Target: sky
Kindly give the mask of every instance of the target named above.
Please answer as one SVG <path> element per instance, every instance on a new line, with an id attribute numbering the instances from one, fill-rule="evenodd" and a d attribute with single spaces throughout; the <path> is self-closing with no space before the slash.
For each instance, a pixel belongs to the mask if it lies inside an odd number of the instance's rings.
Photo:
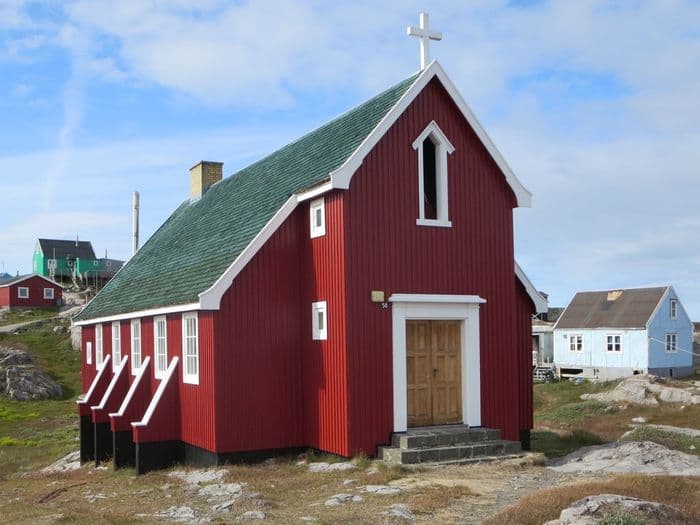
<path id="1" fill-rule="evenodd" d="M 700 51 L 700 3 L 696 0 L 422 1 L 402 0 L 338 2 L 290 0 L 223 1 L 219 0 L 0 1 L 0 271 L 28 273 L 37 237 L 90 239 L 98 255 L 127 259 L 131 249 L 131 194 L 141 192 L 141 237 L 144 242 L 188 194 L 188 168 L 201 159 L 223 162 L 226 176 L 415 72 L 419 66 L 418 39 L 406 36 L 406 26 L 417 25 L 419 11 L 429 12 L 431 28 L 443 32 L 443 40 L 431 44 L 431 56 L 440 62 L 520 180 L 533 194 L 533 207 L 515 209 L 516 258 L 537 288 L 549 294 L 551 306 L 565 306 L 576 291 L 672 284 L 692 318 L 700 321 Z"/>

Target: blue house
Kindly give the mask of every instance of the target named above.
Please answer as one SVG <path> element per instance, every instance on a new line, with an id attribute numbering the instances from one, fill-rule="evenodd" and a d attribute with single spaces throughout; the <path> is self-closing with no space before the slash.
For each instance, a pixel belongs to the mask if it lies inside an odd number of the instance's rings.
<path id="1" fill-rule="evenodd" d="M 584 292 L 577 293 L 554 326 L 554 361 L 562 376 L 577 376 L 605 380 L 645 373 L 668 377 L 684 377 L 692 374 L 693 325 L 672 286 L 661 287 Z"/>

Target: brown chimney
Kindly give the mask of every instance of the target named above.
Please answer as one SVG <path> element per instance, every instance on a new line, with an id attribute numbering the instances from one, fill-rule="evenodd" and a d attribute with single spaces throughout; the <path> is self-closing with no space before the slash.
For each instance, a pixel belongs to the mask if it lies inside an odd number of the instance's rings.
<path id="1" fill-rule="evenodd" d="M 222 179 L 223 163 L 219 162 L 205 161 L 200 161 L 190 169 L 190 201 L 198 200 L 208 189 L 209 187 Z"/>

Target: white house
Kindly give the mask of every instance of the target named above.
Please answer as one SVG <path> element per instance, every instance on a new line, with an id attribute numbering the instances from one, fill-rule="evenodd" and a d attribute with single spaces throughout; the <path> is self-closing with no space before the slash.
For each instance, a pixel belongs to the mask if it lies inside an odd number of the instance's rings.
<path id="1" fill-rule="evenodd" d="M 693 325 L 672 286 L 661 287 L 584 292 L 577 293 L 558 320 L 554 328 L 554 362 L 564 376 L 580 374 L 587 378 L 610 379 L 642 373 L 648 373 L 669 377 L 683 377 L 692 374 L 692 359 Z"/>

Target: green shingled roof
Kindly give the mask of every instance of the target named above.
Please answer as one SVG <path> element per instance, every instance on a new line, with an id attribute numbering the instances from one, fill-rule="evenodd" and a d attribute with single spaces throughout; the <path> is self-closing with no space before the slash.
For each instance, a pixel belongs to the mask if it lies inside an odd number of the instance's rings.
<path id="1" fill-rule="evenodd" d="M 160 307 L 197 302 L 199 294 L 209 288 L 225 271 L 264 226 L 293 194 L 329 179 L 329 173 L 344 163 L 415 81 L 414 75 L 339 117 L 211 187 L 198 201 L 182 203 L 147 242 L 74 320 L 78 321 Z"/>

